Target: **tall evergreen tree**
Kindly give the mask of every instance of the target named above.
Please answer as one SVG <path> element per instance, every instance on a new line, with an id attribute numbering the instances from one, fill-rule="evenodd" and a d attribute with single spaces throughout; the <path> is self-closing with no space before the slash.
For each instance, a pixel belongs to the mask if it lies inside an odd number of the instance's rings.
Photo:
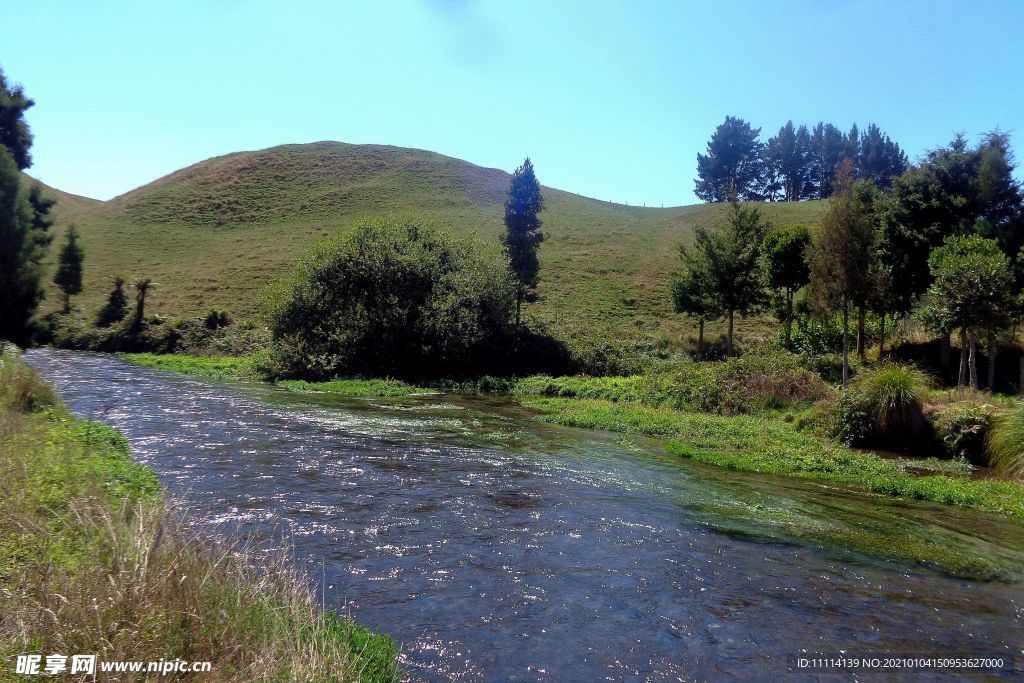
<path id="1" fill-rule="evenodd" d="M 753 313 L 765 302 L 764 285 L 760 263 L 764 238 L 771 228 L 770 223 L 762 217 L 758 209 L 752 206 L 743 206 L 734 200 L 730 202 L 730 214 L 724 227 L 713 231 L 699 226 L 695 232 L 694 258 L 706 265 L 707 291 L 713 293 L 715 307 L 725 315 L 727 320 L 727 354 L 732 355 L 734 351 L 734 318 L 737 313 L 743 316 Z"/>
<path id="2" fill-rule="evenodd" d="M 877 187 L 883 189 L 888 188 L 891 184 L 893 179 L 906 171 L 909 165 L 906 156 L 900 147 L 887 136 L 882 133 L 878 126 L 872 123 L 861 136 L 860 145 L 858 153 L 858 178 L 872 180 Z"/>
<path id="3" fill-rule="evenodd" d="M 852 165 L 852 179 L 857 180 L 857 171 L 860 166 L 860 135 L 858 125 L 854 123 L 847 135 L 844 150 L 844 158 L 850 161 Z"/>
<path id="4" fill-rule="evenodd" d="M 84 256 L 84 251 L 78 242 L 79 236 L 76 228 L 71 224 L 65 236 L 65 241 L 61 249 L 58 259 L 58 266 L 53 281 L 62 292 L 64 297 L 63 311 L 66 315 L 71 310 L 70 297 L 79 294 L 82 290 L 82 283 Z"/>
<path id="5" fill-rule="evenodd" d="M 34 102 L 25 97 L 21 87 L 10 85 L 0 70 L 0 339 L 25 345 L 30 339 L 30 319 L 44 295 L 42 284 L 43 271 L 41 264 L 51 237 L 46 233 L 52 221 L 47 214 L 53 202 L 42 197 L 39 187 L 33 187 L 27 193 L 22 186 L 20 171 L 29 166 L 32 137 L 23 114 Z"/>
<path id="6" fill-rule="evenodd" d="M 758 139 L 761 129 L 753 129 L 745 120 L 729 116 L 718 127 L 707 144 L 707 153 L 697 155 L 697 177 L 694 190 L 697 197 L 708 202 L 725 202 L 733 194 L 741 200 L 757 200 L 761 198 L 761 184 L 763 176 L 761 151 L 762 145 Z"/>
<path id="7" fill-rule="evenodd" d="M 782 198 L 786 201 L 798 201 L 810 197 L 813 190 L 811 160 L 811 139 L 806 126 L 795 127 L 790 121 L 778 131 L 777 135 L 769 139 L 764 149 L 765 165 L 777 171 Z"/>
<path id="8" fill-rule="evenodd" d="M 34 101 L 25 96 L 22 86 L 17 84 L 9 84 L 1 68 L 0 71 L 0 146 L 6 147 L 10 153 L 18 169 L 22 171 L 31 165 L 30 149 L 32 144 L 32 134 L 24 117 L 25 111 L 34 105 Z"/>
<path id="9" fill-rule="evenodd" d="M 815 126 L 811 139 L 812 174 L 816 197 L 822 199 L 830 197 L 833 191 L 833 185 L 836 171 L 845 156 L 846 150 L 846 141 L 843 133 L 833 124 L 820 122 Z"/>
<path id="10" fill-rule="evenodd" d="M 519 282 L 516 295 L 516 326 L 520 324 L 522 302 L 533 300 L 538 279 L 539 265 L 537 251 L 545 236 L 539 231 L 542 224 L 538 216 L 545 206 L 532 163 L 528 157 L 513 173 L 508 190 L 504 210 L 504 220 L 506 228 L 503 240 L 512 268 Z"/>

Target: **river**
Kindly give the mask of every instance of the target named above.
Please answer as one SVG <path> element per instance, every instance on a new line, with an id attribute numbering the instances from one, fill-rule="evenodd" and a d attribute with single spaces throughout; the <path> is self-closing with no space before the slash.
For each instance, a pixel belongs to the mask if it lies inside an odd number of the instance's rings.
<path id="1" fill-rule="evenodd" d="M 403 663 L 411 678 L 426 680 L 759 680 L 820 675 L 797 669 L 797 657 L 819 652 L 834 656 L 1000 656 L 1009 660 L 1005 670 L 984 675 L 1019 678 L 1024 657 L 1024 610 L 1020 583 L 972 581 L 786 537 L 786 530 L 714 512 L 730 505 L 786 510 L 821 524 L 890 525 L 895 533 L 917 534 L 1024 558 L 1023 525 L 988 515 L 838 490 L 809 482 L 741 474 L 685 462 L 660 451 L 655 442 L 545 425 L 527 410 L 504 400 L 443 394 L 384 400 L 289 392 L 269 385 L 201 380 L 133 366 L 110 355 L 36 349 L 26 354 L 76 414 L 108 423 L 126 434 L 136 458 L 152 467 L 173 496 L 187 500 L 192 517 L 221 529 L 272 536 L 274 529 L 286 529 L 297 558 L 323 587 L 326 605 L 394 636 L 401 643 Z M 955 680 L 962 677 L 931 671 L 927 678 Z"/>

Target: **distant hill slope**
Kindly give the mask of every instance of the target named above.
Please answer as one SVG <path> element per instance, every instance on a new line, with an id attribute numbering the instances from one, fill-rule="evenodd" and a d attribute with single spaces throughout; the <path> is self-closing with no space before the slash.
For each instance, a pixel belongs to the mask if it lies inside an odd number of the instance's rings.
<path id="1" fill-rule="evenodd" d="M 193 165 L 104 203 L 58 192 L 60 229 L 73 220 L 80 228 L 87 253 L 85 291 L 78 304 L 90 313 L 100 305 L 113 275 L 152 277 L 160 285 L 151 298 L 153 309 L 172 316 L 194 316 L 216 306 L 243 318 L 256 313 L 260 291 L 325 236 L 363 216 L 414 210 L 435 217 L 457 230 L 497 240 L 502 230 L 502 209 L 510 174 L 427 151 L 387 146 L 322 142 L 230 154 Z M 541 299 L 525 311 L 547 322 L 562 334 L 607 334 L 622 338 L 656 335 L 674 336 L 692 327 L 671 311 L 669 293 L 671 276 L 678 264 L 678 245 L 689 241 L 695 224 L 719 224 L 728 207 L 708 205 L 655 209 L 614 204 L 544 187 L 546 209 L 542 215 L 546 239 L 541 248 Z M 763 210 L 776 223 L 816 224 L 824 205 L 819 202 L 765 204 Z"/>

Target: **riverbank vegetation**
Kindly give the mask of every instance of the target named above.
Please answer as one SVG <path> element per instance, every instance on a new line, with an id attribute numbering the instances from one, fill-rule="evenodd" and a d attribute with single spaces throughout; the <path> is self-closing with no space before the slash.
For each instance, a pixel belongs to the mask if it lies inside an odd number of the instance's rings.
<path id="1" fill-rule="evenodd" d="M 96 653 L 99 660 L 169 660 L 210 661 L 217 680 L 333 680 L 390 681 L 398 679 L 394 642 L 321 608 L 307 581 L 282 553 L 269 559 L 255 548 L 226 542 L 189 531 L 181 516 L 168 506 L 153 471 L 131 460 L 124 437 L 103 424 L 75 418 L 60 403 L 51 388 L 9 352 L 0 359 L 0 557 L 3 615 L 0 619 L 0 648 L 3 659 L 11 663 L 17 653 Z"/>

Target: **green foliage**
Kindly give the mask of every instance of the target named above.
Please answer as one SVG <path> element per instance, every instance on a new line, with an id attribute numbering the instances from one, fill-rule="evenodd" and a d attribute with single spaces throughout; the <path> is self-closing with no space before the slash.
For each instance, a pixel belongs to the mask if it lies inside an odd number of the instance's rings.
<path id="1" fill-rule="evenodd" d="M 807 264 L 807 255 L 812 239 L 810 230 L 804 226 L 791 226 L 773 229 L 766 235 L 762 250 L 766 282 L 776 293 L 776 315 L 784 324 L 783 345 L 787 350 L 791 348 L 791 334 L 794 315 L 794 294 L 809 283 L 809 268 Z"/>
<path id="2" fill-rule="evenodd" d="M 108 296 L 107 301 L 97 314 L 96 324 L 98 327 L 105 328 L 123 320 L 127 314 L 129 305 L 127 295 L 125 291 L 125 279 L 120 276 L 115 276 L 112 283 L 113 287 Z"/>
<path id="3" fill-rule="evenodd" d="M 455 238 L 438 225 L 421 217 L 377 218 L 362 223 L 353 231 L 328 243 L 300 265 L 293 278 L 278 290 L 268 309 L 282 376 L 304 375 L 311 379 L 327 379 L 337 376 L 463 376 L 495 365 L 510 348 L 512 311 L 516 286 L 504 255 L 474 240 Z"/>
<path id="4" fill-rule="evenodd" d="M 70 312 L 70 297 L 81 292 L 83 275 L 84 251 L 78 242 L 79 236 L 76 228 L 72 224 L 65 233 L 65 240 L 58 257 L 58 267 L 53 279 L 54 283 L 58 286 L 64 295 L 64 313 Z"/>
<path id="5" fill-rule="evenodd" d="M 537 250 L 544 237 L 540 230 L 541 222 L 538 216 L 545 206 L 531 160 L 527 158 L 512 174 L 504 207 L 504 220 L 506 231 L 502 238 L 512 270 L 518 280 L 519 286 L 516 291 L 516 321 L 518 326 L 520 318 L 520 306 L 522 301 L 531 299 L 536 288 L 539 269 Z"/>
<path id="6" fill-rule="evenodd" d="M 1015 255 L 1020 249 L 1024 223 L 1024 203 L 1010 158 L 1008 136 L 997 131 L 986 136 L 972 149 L 960 134 L 947 146 L 930 151 L 921 163 L 893 181 L 892 189 L 879 204 L 878 215 L 883 225 L 887 259 L 891 263 L 892 288 L 901 298 L 900 311 L 909 311 L 914 301 L 924 294 L 930 282 L 929 254 L 951 236 L 980 231 L 986 236 L 996 238 L 1007 254 Z"/>
<path id="7" fill-rule="evenodd" d="M 808 284 L 810 271 L 807 262 L 807 252 L 812 240 L 811 230 L 805 226 L 784 226 L 773 229 L 766 234 L 763 246 L 763 255 L 765 266 L 765 274 L 768 286 L 775 289 L 796 291 Z"/>
<path id="8" fill-rule="evenodd" d="M 936 434 L 941 441 L 947 454 L 954 458 L 964 458 L 980 465 L 987 465 L 987 456 L 985 452 L 985 441 L 995 416 L 991 405 L 965 400 L 940 406 L 929 417 Z"/>
<path id="9" fill-rule="evenodd" d="M 1012 278 L 1009 260 L 995 241 L 974 235 L 964 237 L 952 236 L 932 252 L 928 262 L 934 281 L 928 291 L 922 315 L 930 326 L 938 332 L 947 333 L 957 328 L 972 330 L 998 330 L 1008 324 L 1013 309 Z"/>
<path id="10" fill-rule="evenodd" d="M 992 426 L 988 434 L 986 446 L 990 465 L 1005 476 L 1024 480 L 1024 407 L 1019 404 L 1012 409 L 1001 413 L 994 418 Z"/>

